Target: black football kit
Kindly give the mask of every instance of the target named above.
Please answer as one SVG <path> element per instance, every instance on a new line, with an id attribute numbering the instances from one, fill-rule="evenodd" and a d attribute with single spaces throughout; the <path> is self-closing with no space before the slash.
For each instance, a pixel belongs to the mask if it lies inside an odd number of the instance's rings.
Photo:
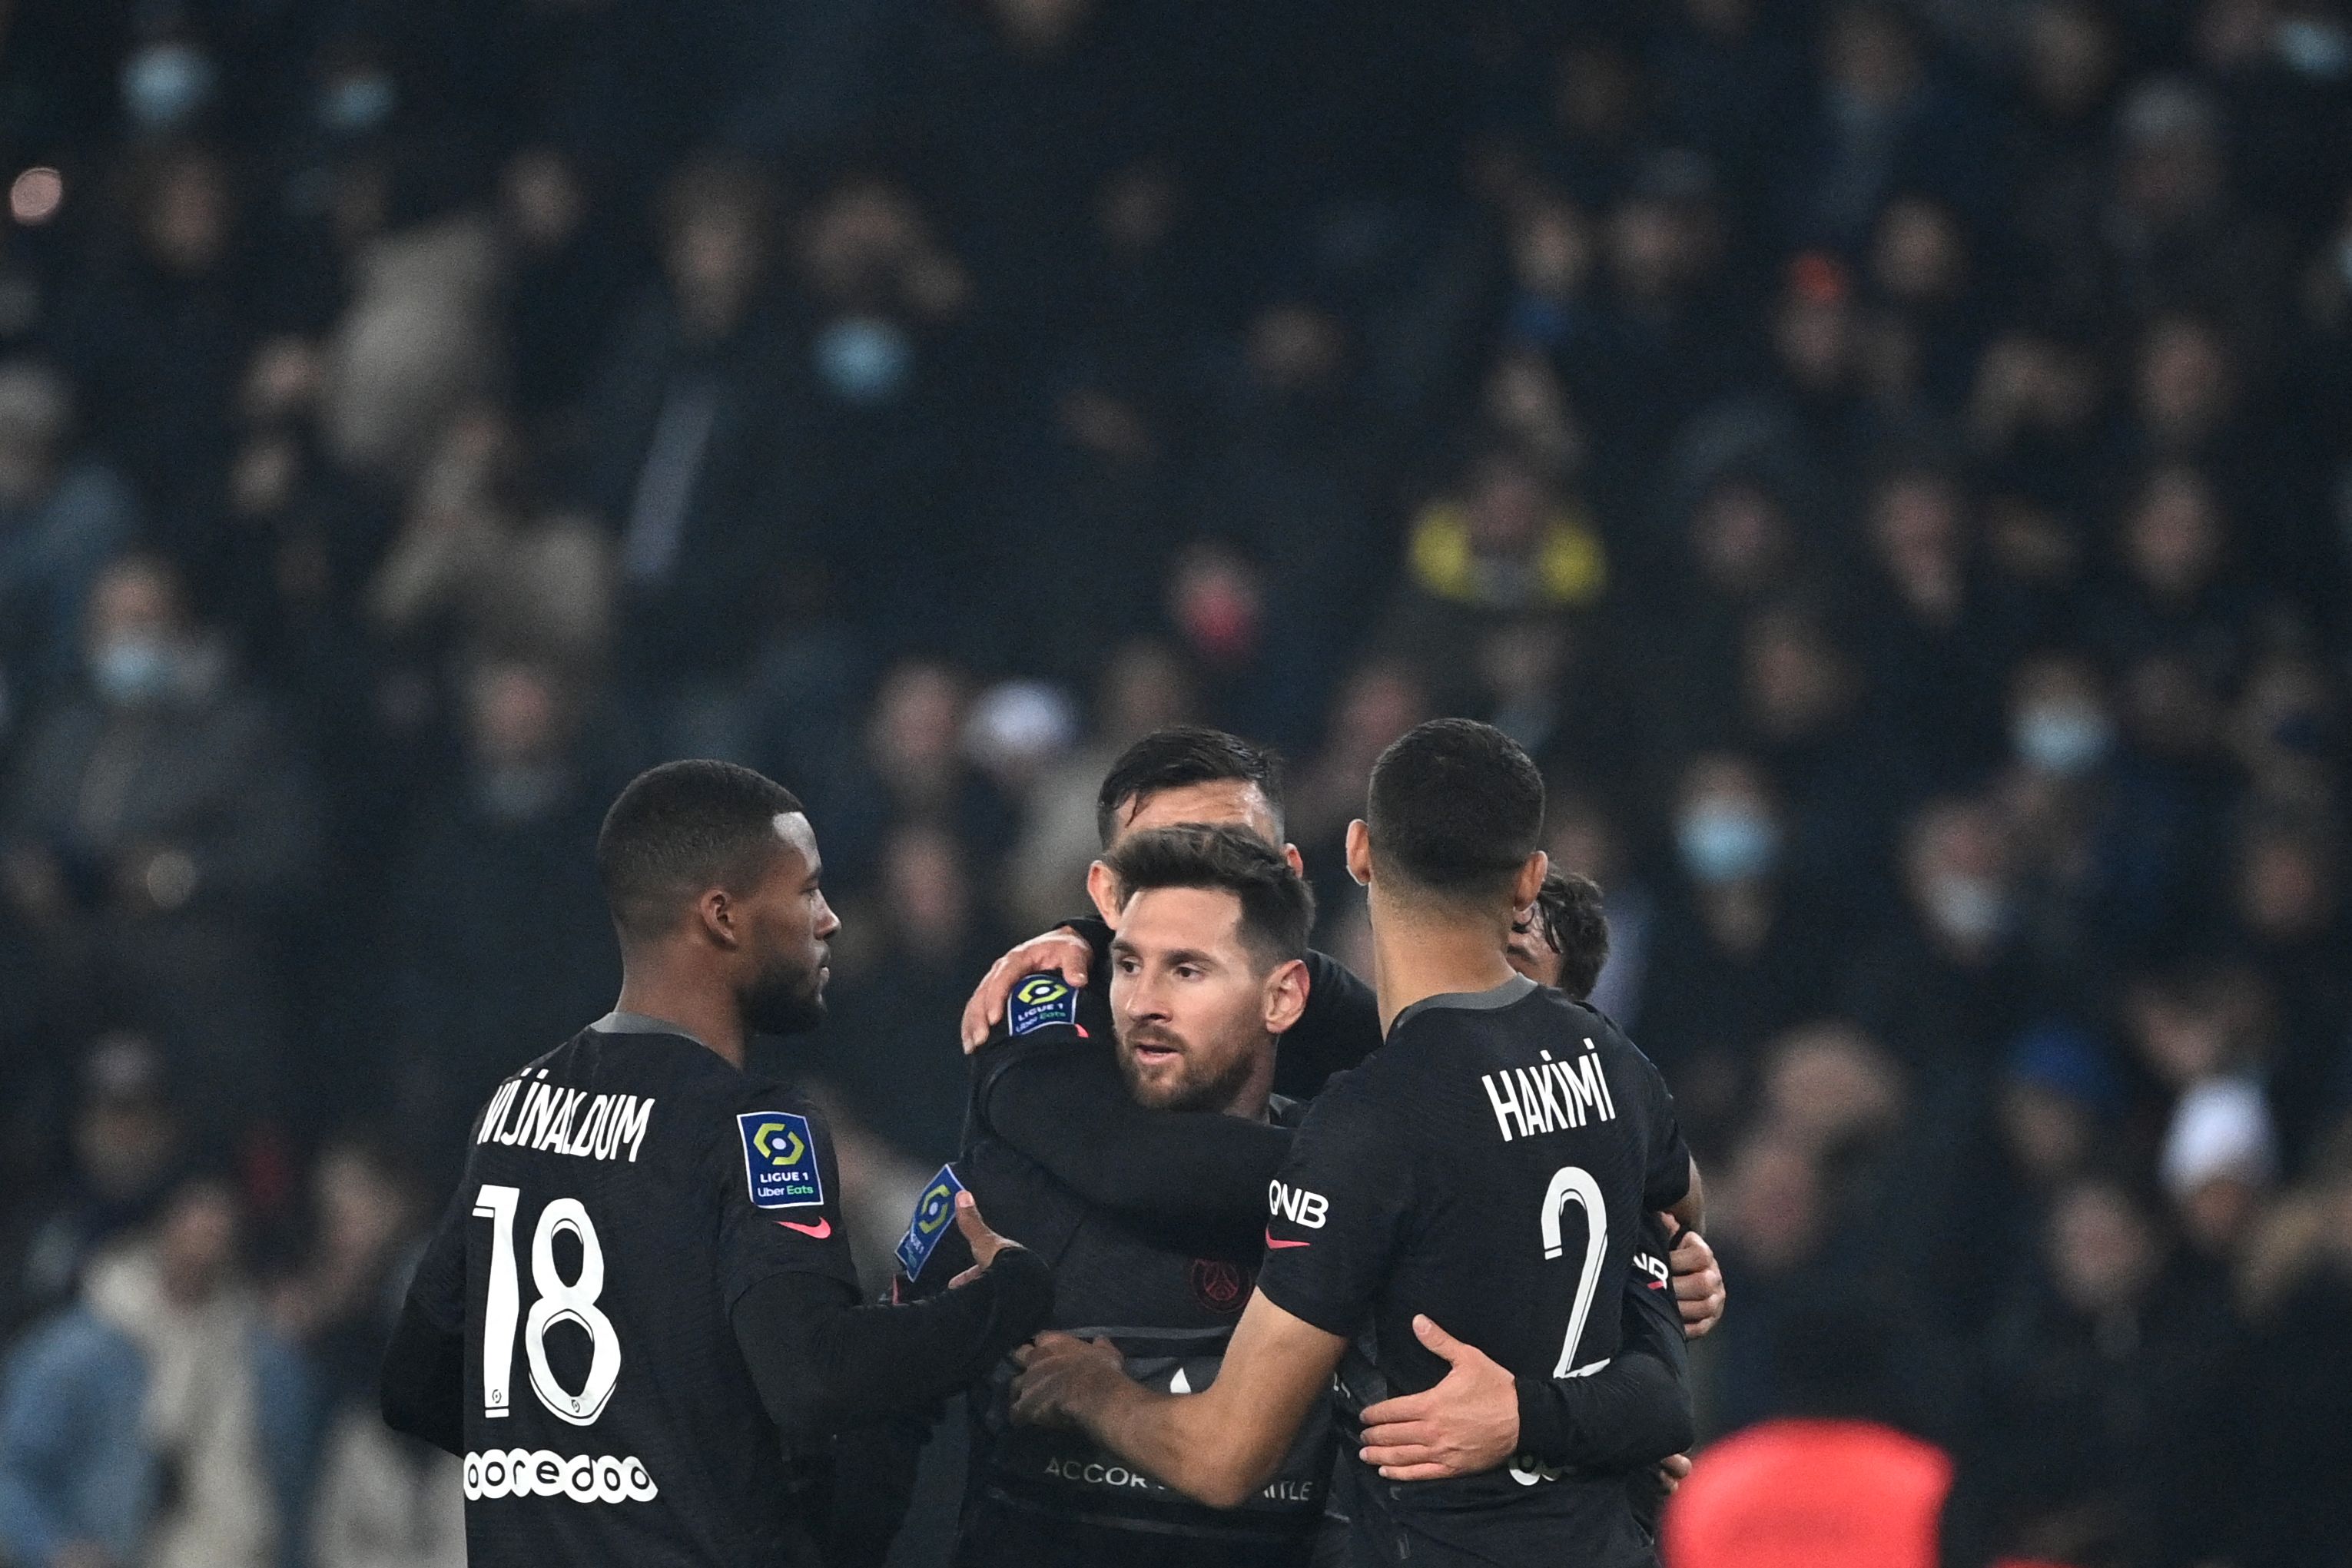
<path id="1" fill-rule="evenodd" d="M 1149 1110 L 1133 1102 L 1117 1063 L 1106 985 L 1074 989 L 1050 973 L 1024 977 L 992 1042 L 976 1057 L 966 1150 L 924 1197 L 902 1245 L 902 1291 L 933 1291 L 964 1261 L 958 1240 L 943 1224 L 955 1186 L 969 1183 L 994 1224 L 1044 1252 L 1055 1267 L 1055 1327 L 1108 1332 L 1127 1354 L 1129 1373 L 1155 1387 L 1206 1387 L 1248 1293 L 1266 1234 L 1268 1186 L 1289 1155 L 1294 1111 L 1256 1122 L 1226 1115 Z M 1318 1407 L 1275 1480 L 1244 1509 L 1224 1513 L 1191 1504 L 1077 1437 L 1007 1427 L 1003 1418 L 1006 1367 L 972 1401 L 974 1432 L 958 1563 L 1047 1564 L 1137 1558 L 1140 1564 L 1304 1563 L 1316 1503 L 1372 1474 L 1352 1454 L 1328 1463 L 1328 1408 Z M 1624 1473 L 1688 1444 L 1681 1326 L 1658 1245 L 1608 1304 L 1624 1311 L 1633 1340 L 1610 1375 L 1566 1381 L 1519 1379 L 1525 1464 Z M 1353 1063 L 1379 1042 L 1376 999 L 1358 977 L 1328 958 L 1314 973 L 1307 1019 L 1334 1020 L 1302 1042 L 1295 1030 L 1279 1042 L 1277 1076 L 1304 1044 L 1315 1082 Z"/>
<path id="2" fill-rule="evenodd" d="M 1382 1047 L 1315 1102 L 1270 1192 L 1272 1213 L 1258 1288 L 1273 1303 L 1354 1344 L 1340 1375 L 1343 1420 L 1375 1400 L 1430 1388 L 1449 1369 L 1412 1334 L 1412 1317 L 1423 1312 L 1510 1370 L 1525 1387 L 1591 1377 L 1621 1354 L 1625 1315 L 1614 1307 L 1652 1212 L 1673 1207 L 1687 1192 L 1689 1159 L 1665 1087 L 1652 1065 L 1603 1016 L 1517 976 L 1489 992 L 1429 998 L 1399 1013 Z M 1577 1563 L 1581 1568 L 1631 1568 L 1654 1560 L 1622 1478 L 1525 1464 L 1444 1482 L 1352 1484 L 1349 1561 L 1360 1563 Z"/>
<path id="3" fill-rule="evenodd" d="M 979 1281 L 915 1307 L 862 1307 L 839 1208 L 840 1183 L 826 1128 L 815 1110 L 771 1081 L 749 1075 L 661 1021 L 615 1013 L 500 1083 L 475 1124 L 462 1181 L 417 1270 L 384 1369 L 383 1408 L 390 1423 L 462 1456 L 469 1561 L 478 1568 L 550 1564 L 814 1565 L 833 1432 L 857 1420 L 965 1386 L 1042 1325 L 1051 1281 L 1034 1255 L 1008 1251 Z"/>

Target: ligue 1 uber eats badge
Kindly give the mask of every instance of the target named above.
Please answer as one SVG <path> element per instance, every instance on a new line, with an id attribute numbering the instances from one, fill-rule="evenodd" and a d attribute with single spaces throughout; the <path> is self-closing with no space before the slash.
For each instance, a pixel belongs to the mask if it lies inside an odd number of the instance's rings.
<path id="1" fill-rule="evenodd" d="M 943 1166 L 925 1189 L 918 1204 L 907 1233 L 897 1247 L 897 1255 L 905 1279 L 917 1280 L 954 1218 L 956 1194 L 965 1189 L 951 1166 Z"/>
<path id="2" fill-rule="evenodd" d="M 1049 972 L 1026 977 L 1014 990 L 1008 1014 L 1008 1032 L 1016 1038 L 1052 1025 L 1076 1025 L 1076 994 L 1058 975 Z"/>
<path id="3" fill-rule="evenodd" d="M 764 1209 L 800 1207 L 823 1204 L 824 1195 L 814 1140 L 807 1119 L 796 1113 L 772 1112 L 739 1114 L 751 1197 L 755 1207 Z"/>

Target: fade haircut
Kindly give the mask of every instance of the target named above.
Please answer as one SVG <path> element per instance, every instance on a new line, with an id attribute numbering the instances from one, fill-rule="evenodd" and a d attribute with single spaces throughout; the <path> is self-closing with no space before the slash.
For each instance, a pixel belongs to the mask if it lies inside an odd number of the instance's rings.
<path id="1" fill-rule="evenodd" d="M 1187 725 L 1160 729 L 1133 743 L 1116 761 L 1097 793 L 1097 820 L 1100 844 L 1108 848 L 1117 833 L 1122 811 L 1131 803 L 1138 808 L 1157 793 L 1200 784 L 1229 780 L 1256 785 L 1272 809 L 1278 838 L 1283 825 L 1279 760 L 1274 752 L 1225 732 L 1206 727 Z"/>
<path id="2" fill-rule="evenodd" d="M 1129 836 L 1106 857 L 1121 890 L 1122 907 L 1139 892 L 1160 888 L 1191 888 L 1234 893 L 1240 904 L 1239 935 L 1265 970 L 1305 956 L 1315 909 L 1312 890 L 1281 853 L 1247 831 L 1232 826 L 1185 825 L 1149 831 Z"/>
<path id="3" fill-rule="evenodd" d="M 1548 872 L 1531 920 L 1538 925 L 1546 942 L 1562 960 L 1559 988 L 1580 1002 L 1588 998 L 1598 980 L 1610 951 L 1610 936 L 1601 887 L 1590 876 L 1554 869 Z"/>
<path id="4" fill-rule="evenodd" d="M 1499 728 L 1467 719 L 1440 718 L 1419 725 L 1386 748 L 1372 768 L 1367 817 L 1371 844 L 1384 872 L 1412 885 L 1451 899 L 1476 899 L 1501 893 L 1538 846 L 1546 797 L 1541 775 L 1525 751 Z"/>
<path id="5" fill-rule="evenodd" d="M 751 768 L 719 760 L 686 760 L 663 764 L 640 775 L 624 789 L 604 820 L 597 844 L 598 873 L 615 927 L 625 941 L 651 940 L 672 926 L 683 904 L 711 886 L 740 889 L 757 880 L 780 845 L 775 817 L 804 810 L 792 791 Z"/>

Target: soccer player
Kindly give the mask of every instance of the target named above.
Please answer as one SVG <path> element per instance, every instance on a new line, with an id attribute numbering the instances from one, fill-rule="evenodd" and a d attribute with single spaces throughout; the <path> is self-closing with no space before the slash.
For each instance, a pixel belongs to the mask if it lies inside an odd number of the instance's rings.
<path id="1" fill-rule="evenodd" d="M 1386 1043 L 1314 1105 L 1272 1197 L 1267 1255 L 1216 1384 L 1198 1395 L 1162 1394 L 1125 1378 L 1113 1351 L 1055 1333 L 1019 1354 L 1015 1419 L 1072 1422 L 1147 1473 L 1202 1500 L 1231 1507 L 1265 1482 L 1357 1334 L 1370 1331 L 1369 1355 L 1347 1384 L 1412 1393 L 1438 1382 L 1446 1364 L 1419 1340 L 1412 1320 L 1424 1312 L 1487 1351 L 1517 1379 L 1549 1380 L 1596 1372 L 1619 1352 L 1622 1315 L 1590 1310 L 1603 1281 L 1623 1278 L 1643 1214 L 1661 1208 L 1693 1218 L 1687 1154 L 1655 1070 L 1601 1017 L 1512 971 L 1503 956 L 1515 915 L 1537 900 L 1548 863 L 1537 845 L 1544 803 L 1540 776 L 1518 747 L 1487 726 L 1444 719 L 1418 727 L 1384 753 L 1372 776 L 1368 820 L 1349 826 L 1349 869 L 1369 890 Z M 1606 1568 L 1653 1561 L 1621 1479 L 1524 1470 L 1427 1481 L 1358 1485 L 1349 1550 L 1359 1562 L 1572 1562 Z"/>
<path id="2" fill-rule="evenodd" d="M 478 1117 L 461 1185 L 416 1271 L 383 1371 L 383 1409 L 389 1423 L 463 1457 L 469 1561 L 480 1568 L 564 1563 L 805 1565 L 821 1561 L 811 1535 L 829 1435 L 856 1419 L 928 1402 L 969 1384 L 1045 1322 L 1052 1281 L 1039 1259 L 991 1233 L 967 1201 L 955 1214 L 973 1262 L 953 1289 L 919 1305 L 863 1307 L 841 1223 L 839 1177 L 823 1119 L 806 1103 L 741 1067 L 751 1032 L 800 1033 L 821 1019 L 829 940 L 839 927 L 821 888 L 818 846 L 797 799 L 770 779 L 728 763 L 667 764 L 635 779 L 611 808 L 597 845 L 599 870 L 622 949 L 625 977 L 616 1010 L 503 1082 Z"/>
<path id="3" fill-rule="evenodd" d="M 1089 867 L 1087 887 L 1097 917 L 1074 920 L 1006 954 L 977 988 L 962 1020 L 966 1049 L 1073 1027 L 1057 1049 L 1022 1051 L 977 1076 L 973 1114 L 998 1136 L 1102 1211 L 1155 1227 L 1185 1226 L 1195 1246 L 1246 1246 L 1263 1228 L 1265 1192 L 1290 1149 L 1287 1132 L 1267 1124 L 1156 1111 L 1131 1100 L 1108 1046 L 1114 1029 L 1106 988 L 1086 983 L 1107 970 L 1111 929 L 1119 905 L 1107 858 Z M 1300 868 L 1299 852 L 1285 841 L 1279 769 L 1270 753 L 1224 731 L 1188 725 L 1157 731 L 1133 744 L 1113 765 L 1097 793 L 1097 820 L 1106 858 L 1128 834 L 1181 823 L 1244 827 Z M 1354 1066 L 1380 1044 L 1382 1026 L 1372 989 L 1338 960 L 1310 949 L 1305 956 L 1309 990 L 1305 1014 L 1278 1042 L 1276 1091 L 1297 1100 L 1314 1095 L 1333 1072 Z M 1711 1254 L 1694 1233 L 1671 1253 L 1671 1290 L 1692 1338 L 1706 1333 L 1721 1312 L 1720 1278 Z M 1599 967 L 1591 930 L 1578 925 L 1578 963 Z"/>

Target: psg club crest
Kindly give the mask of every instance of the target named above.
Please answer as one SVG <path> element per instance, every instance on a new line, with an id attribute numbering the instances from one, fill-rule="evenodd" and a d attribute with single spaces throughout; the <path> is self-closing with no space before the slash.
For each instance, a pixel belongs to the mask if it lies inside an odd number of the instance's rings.
<path id="1" fill-rule="evenodd" d="M 966 1189 L 950 1166 L 943 1166 L 927 1186 L 917 1205 L 908 1228 L 897 1248 L 897 1256 L 903 1276 L 909 1281 L 917 1279 L 951 1225 L 955 1211 L 955 1195 Z"/>
<path id="2" fill-rule="evenodd" d="M 1227 1315 L 1239 1313 L 1254 1283 L 1250 1272 L 1231 1262 L 1215 1260 L 1194 1260 L 1191 1265 L 1190 1282 L 1199 1302 L 1209 1311 Z"/>
<path id="3" fill-rule="evenodd" d="M 812 1128 L 806 1117 L 790 1113 L 768 1112 L 740 1114 L 738 1120 L 743 1146 L 751 1198 L 756 1208 L 773 1209 L 819 1206 L 824 1200 Z"/>

